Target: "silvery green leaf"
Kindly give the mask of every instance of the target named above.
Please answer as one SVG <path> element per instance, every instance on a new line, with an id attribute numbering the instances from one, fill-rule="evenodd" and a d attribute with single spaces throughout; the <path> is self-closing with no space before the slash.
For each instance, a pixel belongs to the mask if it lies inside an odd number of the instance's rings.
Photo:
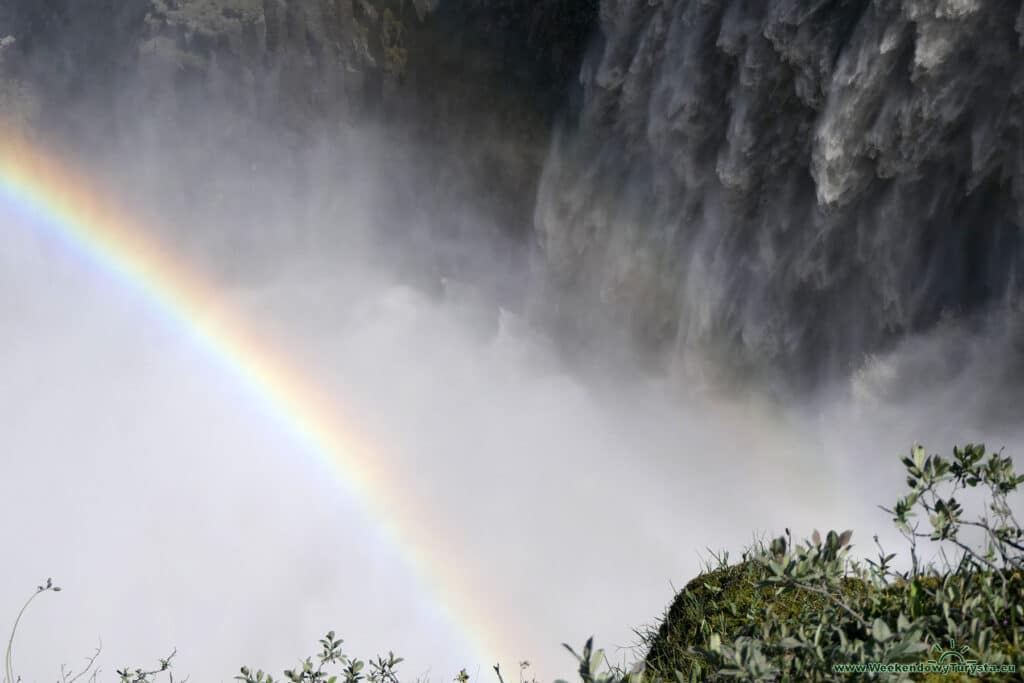
<path id="1" fill-rule="evenodd" d="M 872 635 L 877 642 L 884 642 L 888 640 L 892 637 L 892 633 L 886 622 L 880 618 L 876 618 L 872 626 Z"/>
<path id="2" fill-rule="evenodd" d="M 899 615 L 897 622 L 897 628 L 900 633 L 904 632 L 910 629 L 911 623 L 902 612 Z"/>

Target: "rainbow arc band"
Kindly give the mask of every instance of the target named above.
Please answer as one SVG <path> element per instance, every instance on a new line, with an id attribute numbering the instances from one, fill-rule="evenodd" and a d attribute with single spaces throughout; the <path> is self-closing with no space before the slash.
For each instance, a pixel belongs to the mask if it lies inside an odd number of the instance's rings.
<path id="1" fill-rule="evenodd" d="M 344 408 L 309 381 L 283 355 L 251 332 L 240 316 L 218 304 L 214 289 L 167 247 L 136 227 L 132 220 L 91 186 L 85 175 L 53 153 L 0 125 L 0 206 L 6 205 L 29 217 L 28 221 L 48 231 L 70 250 L 143 297 L 147 304 L 168 317 L 224 372 L 245 386 L 305 448 L 307 455 L 321 459 L 333 471 L 340 486 L 359 503 L 369 519 L 375 520 L 380 534 L 394 544 L 420 590 L 428 591 L 442 621 L 447 623 L 478 660 L 465 666 L 493 663 L 500 651 L 482 611 L 483 603 L 466 594 L 456 560 L 431 541 L 434 530 L 422 528 L 421 516 L 409 505 L 379 448 L 355 425 L 346 420 Z M 0 229 L 23 229 L 17 223 Z"/>

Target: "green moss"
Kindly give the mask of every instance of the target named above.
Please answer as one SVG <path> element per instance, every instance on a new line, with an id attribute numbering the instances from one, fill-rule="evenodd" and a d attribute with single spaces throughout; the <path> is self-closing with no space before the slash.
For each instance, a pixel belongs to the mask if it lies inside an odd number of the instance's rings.
<path id="1" fill-rule="evenodd" d="M 710 634 L 715 633 L 728 643 L 741 636 L 761 637 L 764 611 L 770 610 L 785 624 L 811 626 L 820 622 L 826 596 L 802 590 L 780 591 L 773 586 L 761 585 L 767 574 L 765 567 L 756 561 L 747 561 L 704 573 L 692 580 L 676 596 L 656 632 L 650 633 L 645 668 L 650 677 L 673 681 L 676 670 L 688 678 L 702 679 L 708 668 L 703 656 L 691 650 L 706 646 Z M 947 590 L 949 581 L 981 582 L 990 575 L 978 574 L 969 577 L 931 573 L 909 581 L 898 581 L 878 590 L 858 578 L 845 578 L 840 588 L 846 603 L 863 608 L 864 613 L 872 611 L 868 606 L 873 604 L 876 610 L 893 613 L 892 620 L 901 612 L 916 617 L 939 614 L 935 592 Z M 1014 634 L 1020 632 L 1008 614 L 1009 620 L 994 625 L 994 635 L 988 655 L 1002 656 L 1007 661 L 1020 661 L 1020 645 L 1014 642 Z M 1019 572 L 1007 573 L 1007 585 L 1011 602 L 1024 602 L 1024 579 Z M 915 679 L 925 681 L 957 681 L 954 676 L 929 675 Z M 850 631 L 850 637 L 865 636 Z"/>
<path id="2" fill-rule="evenodd" d="M 819 594 L 799 590 L 780 593 L 775 587 L 759 585 L 766 577 L 766 570 L 760 563 L 749 561 L 702 574 L 691 581 L 678 593 L 651 642 L 645 662 L 647 671 L 656 676 L 671 679 L 676 669 L 689 677 L 695 664 L 701 664 L 703 657 L 689 652 L 691 648 L 704 646 L 710 633 L 717 633 L 725 640 L 731 641 L 742 635 L 754 635 L 763 610 L 770 609 L 785 621 L 811 623 L 820 612 L 826 598 Z M 851 597 L 867 592 L 866 584 L 855 579 L 846 579 L 842 590 Z"/>

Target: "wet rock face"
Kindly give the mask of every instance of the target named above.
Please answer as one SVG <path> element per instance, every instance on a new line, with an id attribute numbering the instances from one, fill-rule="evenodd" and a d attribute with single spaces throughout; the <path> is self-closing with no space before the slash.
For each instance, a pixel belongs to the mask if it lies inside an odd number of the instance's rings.
<path id="1" fill-rule="evenodd" d="M 503 250 L 520 249 L 531 232 L 534 197 L 554 120 L 563 109 L 597 19 L 597 0 L 156 0 L 80 2 L 72 0 L 9 0 L 0 4 L 0 35 L 16 36 L 21 76 L 42 86 L 42 125 L 67 130 L 73 140 L 123 136 L 126 128 L 149 125 L 169 150 L 194 149 L 188 159 L 201 157 L 204 150 L 217 149 L 219 158 L 234 147 L 242 165 L 283 165 L 280 147 L 300 149 L 332 144 L 363 124 L 383 134 L 384 184 L 391 192 L 380 211 L 418 202 L 418 215 L 435 224 L 426 234 L 436 241 L 503 239 Z M 466 220 L 452 221 L 446 204 L 468 208 Z M 408 223 L 407 216 L 384 217 L 384 223 Z M 199 175 L 212 164 L 188 161 Z M 285 175 L 301 179 L 303 169 L 292 169 Z"/>
<path id="2" fill-rule="evenodd" d="M 394 120 L 414 121 L 411 138 L 430 148 L 430 174 L 441 184 L 450 188 L 459 205 L 480 207 L 472 227 L 451 227 L 450 237 L 457 241 L 481 229 L 505 244 L 502 250 L 522 250 L 532 236 L 532 223 L 537 184 L 550 143 L 550 135 L 556 119 L 567 109 L 572 84 L 577 82 L 580 64 L 597 22 L 597 0 L 439 0 L 425 22 L 405 21 L 404 45 L 408 59 L 398 86 L 384 89 L 384 115 Z"/>
<path id="3" fill-rule="evenodd" d="M 2 118 L 0 124 L 24 129 L 30 127 L 39 115 L 39 99 L 33 89 L 17 77 L 10 65 L 11 55 L 15 52 L 17 41 L 12 35 L 0 35 L 0 114 Z"/>
<path id="4" fill-rule="evenodd" d="M 564 107 L 568 82 L 575 80 L 584 49 L 597 21 L 597 0 L 475 0 L 466 3 L 449 0 L 144 0 L 127 3 L 110 0 L 82 3 L 71 0 L 7 0 L 0 9 L 0 36 L 14 36 L 24 77 L 44 84 L 48 102 L 58 113 L 79 99 L 103 99 L 130 85 L 146 84 L 146 98 L 179 98 L 199 94 L 205 102 L 228 103 L 235 115 L 252 117 L 309 136 L 323 135 L 323 122 L 365 120 L 406 123 L 421 137 L 437 137 L 439 129 L 470 128 L 523 143 L 535 157 L 545 148 L 553 117 Z"/>
<path id="5" fill-rule="evenodd" d="M 413 239 L 448 245 L 449 265 L 472 262 L 470 243 L 496 244 L 504 255 L 537 241 L 538 309 L 550 323 L 580 341 L 621 337 L 647 357 L 685 369 L 715 367 L 740 375 L 775 372 L 787 382 L 810 383 L 857 368 L 865 355 L 888 348 L 908 335 L 1000 306 L 1019 307 L 1024 209 L 1024 3 L 971 0 L 659 0 L 138 0 L 9 0 L 0 4 L 0 39 L 11 35 L 0 64 L 0 104 L 6 112 L 95 138 L 158 119 L 162 146 L 180 153 L 202 196 L 212 150 L 238 149 L 238 167 L 279 168 L 283 183 L 330 183 L 279 150 L 316 147 L 367 123 L 381 136 L 381 222 L 399 232 L 411 221 L 393 207 L 415 207 L 421 229 Z M 567 118 L 553 146 L 550 133 L 560 117 Z M 325 155 L 352 155 L 341 141 Z M 472 279 L 459 265 L 446 274 Z"/>
<path id="6" fill-rule="evenodd" d="M 564 136 L 548 162 L 536 215 L 549 318 L 583 338 L 600 329 L 618 330 L 642 350 L 687 366 L 711 358 L 721 367 L 746 372 L 769 368 L 806 382 L 855 367 L 865 354 L 882 349 L 909 333 L 930 329 L 942 319 L 1020 300 L 1024 218 L 1024 3 L 971 0 L 832 0 L 817 2 L 724 0 L 637 2 L 606 0 L 601 3 L 601 47 L 584 68 L 585 98 L 575 131 Z"/>
<path id="7" fill-rule="evenodd" d="M 97 0 L 86 3 L 69 0 L 7 0 L 0 9 L 0 37 L 9 36 L 15 41 L 7 51 L 5 62 L 9 75 L 34 93 L 36 103 L 31 122 L 38 124 L 73 101 L 84 99 L 101 100 L 110 96 L 109 85 L 120 80 L 133 61 L 134 42 L 125 38 L 132 35 L 141 24 L 148 2 L 119 2 L 115 0 Z"/>
<path id="8" fill-rule="evenodd" d="M 279 124 L 299 119 L 338 114 L 337 108 L 346 105 L 358 106 L 366 74 L 375 75 L 381 68 L 370 51 L 367 36 L 380 28 L 379 16 L 369 20 L 353 8 L 353 0 L 141 0 L 125 3 L 114 0 L 80 3 L 69 0 L 10 0 L 0 12 L 0 30 L 17 38 L 26 77 L 49 82 L 48 97 L 56 108 L 91 97 L 73 85 L 87 82 L 97 100 L 96 91 L 115 92 L 139 81 L 150 82 L 150 95 L 173 96 L 186 89 L 233 106 L 238 116 L 253 116 Z M 371 8 L 371 3 L 356 3 Z"/>
<path id="9" fill-rule="evenodd" d="M 324 122 L 352 120 L 365 106 L 373 83 L 381 77 L 382 65 L 376 63 L 367 44 L 368 33 L 379 29 L 379 21 L 366 20 L 350 0 L 153 0 L 137 37 L 139 72 L 155 75 L 155 96 L 199 93 L 232 109 L 237 115 L 249 117 L 309 138 L 324 134 Z"/>

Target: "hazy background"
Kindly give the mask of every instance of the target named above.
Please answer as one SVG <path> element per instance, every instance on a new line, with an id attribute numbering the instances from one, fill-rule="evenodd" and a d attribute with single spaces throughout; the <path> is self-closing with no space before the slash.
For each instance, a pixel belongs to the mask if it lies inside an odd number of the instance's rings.
<path id="1" fill-rule="evenodd" d="M 514 679 L 517 661 L 527 659 L 541 680 L 570 675 L 574 662 L 559 643 L 579 645 L 592 634 L 616 661 L 643 655 L 618 649 L 635 643 L 634 629 L 657 619 L 712 549 L 737 555 L 758 536 L 853 528 L 857 552 L 871 553 L 871 533 L 901 550 L 885 514 L 902 481 L 898 458 L 915 440 L 946 453 L 955 443 L 980 440 L 1014 454 L 1024 442 L 1008 368 L 1019 362 L 1019 319 L 1012 311 L 977 323 L 965 315 L 870 351 L 851 373 L 809 389 L 779 393 L 734 383 L 725 389 L 644 359 L 612 330 L 595 350 L 532 314 L 551 292 L 538 284 L 532 176 L 545 162 L 548 138 L 521 142 L 497 118 L 435 115 L 452 129 L 423 140 L 429 124 L 402 124 L 401 112 L 417 105 L 394 94 L 393 104 L 324 124 L 208 97 L 228 88 L 206 73 L 200 89 L 177 70 L 50 78 L 74 73 L 72 29 L 100 9 L 67 19 L 68 33 L 46 30 L 54 46 L 23 52 L 15 98 L 35 122 L 25 126 L 215 287 L 214 293 L 308 379 L 335 399 L 399 475 L 394 485 L 456 569 L 459 583 L 501 651 L 478 652 L 465 639 L 467 627 L 445 619 L 430 585 L 431 567 L 420 577 L 330 469 L 182 329 L 132 288 L 71 249 L 37 219 L 0 200 L 0 615 L 14 616 L 21 603 L 44 576 L 53 576 L 65 592 L 43 596 L 25 617 L 15 647 L 15 665 L 27 682 L 57 675 L 60 664 L 78 662 L 102 637 L 104 667 L 147 666 L 177 647 L 177 673 L 196 680 L 229 680 L 241 664 L 280 672 L 333 627 L 363 659 L 389 649 L 407 657 L 400 671 L 448 681 L 463 667 L 488 680 L 497 657 Z M 586 322 L 590 309 L 563 302 L 557 316 Z M 59 108 L 46 89 L 87 90 Z M 550 125 L 557 106 L 536 106 Z"/>
<path id="2" fill-rule="evenodd" d="M 524 657 L 546 678 L 571 672 L 572 661 L 557 645 L 595 635 L 609 648 L 633 643 L 631 628 L 653 621 L 711 548 L 737 554 L 758 535 L 852 526 L 864 551 L 874 530 L 891 539 L 886 518 L 873 505 L 891 502 L 900 471 L 896 457 L 918 438 L 939 449 L 975 437 L 997 446 L 1018 444 L 1014 433 L 974 428 L 971 416 L 913 391 L 891 403 L 876 400 L 890 366 L 905 362 L 898 353 L 857 379 L 853 395 L 786 408 L 749 399 L 714 400 L 620 366 L 584 372 L 566 367 L 541 332 L 483 299 L 425 294 L 352 245 L 314 255 L 277 243 L 273 265 L 257 276 L 223 260 L 218 293 L 315 383 L 351 407 L 346 419 L 357 422 L 405 476 L 402 484 L 439 544 L 458 557 L 468 595 L 478 602 L 508 668 Z M 180 648 L 179 670 L 199 679 L 226 677 L 242 662 L 269 668 L 287 665 L 327 628 L 335 628 L 359 654 L 393 649 L 409 657 L 405 671 L 451 677 L 461 666 L 488 668 L 437 615 L 434 597 L 413 581 L 400 550 L 381 541 L 375 524 L 341 492 L 334 474 L 262 409 L 256 398 L 140 295 L 68 248 L 44 226 L 7 208 L 3 238 L 2 440 L 5 555 L 2 612 L 10 614 L 41 577 L 53 574 L 66 592 L 40 600 L 24 621 L 16 650 L 20 670 L 42 677 L 88 650 L 102 635 L 106 668 L 154 660 L 172 645 Z M 343 225 L 346 235 L 362 232 L 357 198 L 345 195 L 354 216 Z M 181 239 L 175 246 L 186 256 L 194 246 Z M 261 229 L 248 217 L 237 230 Z"/>

